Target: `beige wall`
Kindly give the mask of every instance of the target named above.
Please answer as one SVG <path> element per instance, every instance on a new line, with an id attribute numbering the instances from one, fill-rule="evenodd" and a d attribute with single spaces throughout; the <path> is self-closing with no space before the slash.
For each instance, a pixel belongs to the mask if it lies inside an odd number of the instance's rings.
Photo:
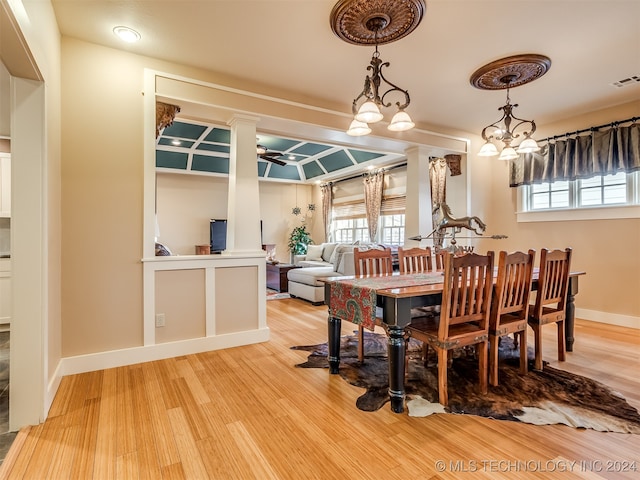
<path id="1" fill-rule="evenodd" d="M 143 66 L 139 59 L 130 55 L 80 42 L 63 40 L 62 111 L 62 175 L 63 181 L 62 204 L 63 217 L 62 272 L 62 354 L 67 356 L 142 345 L 142 277 L 141 262 L 142 242 L 143 116 L 141 95 Z"/>
<path id="2" fill-rule="evenodd" d="M 159 173 L 157 177 L 158 195 L 158 217 L 160 236 L 158 241 L 169 247 L 172 253 L 180 255 L 191 255 L 195 253 L 195 245 L 209 243 L 209 222 L 210 218 L 223 219 L 227 218 L 227 197 L 228 183 L 227 178 L 201 175 L 191 175 L 172 173 Z M 262 239 L 265 244 L 276 244 L 277 259 L 282 262 L 288 262 L 287 241 L 290 230 L 301 220 L 290 213 L 296 202 L 296 192 L 299 206 L 305 211 L 307 203 L 314 203 L 313 187 L 309 185 L 293 185 L 276 182 L 259 182 L 262 229 Z M 321 223 L 321 219 L 313 217 L 308 220 L 311 232 L 316 225 Z M 313 233 L 314 240 L 321 241 L 321 233 Z"/>
<path id="3" fill-rule="evenodd" d="M 164 327 L 157 327 L 155 331 L 155 342 L 159 343 L 204 337 L 206 332 L 205 317 L 205 269 L 192 269 L 190 270 L 169 270 L 156 272 L 155 285 L 155 295 L 156 301 L 155 312 L 164 316 L 165 323 Z"/>
<path id="4" fill-rule="evenodd" d="M 483 242 L 483 248 L 511 250 L 533 248 L 538 251 L 542 248 L 573 248 L 572 270 L 585 270 L 588 274 L 580 279 L 580 291 L 576 299 L 577 314 L 589 315 L 583 310 L 635 317 L 637 325 L 640 311 L 640 256 L 636 253 L 640 242 L 640 218 L 601 220 L 518 223 L 516 219 L 517 190 L 508 188 L 508 163 L 496 160 L 477 157 L 476 162 L 488 166 L 483 177 L 486 187 L 481 187 L 474 182 L 475 189 L 483 188 L 491 193 L 485 218 L 492 233 L 504 233 L 510 237 L 505 240 Z M 542 138 L 640 115 L 640 101 L 634 103 L 587 114 L 564 121 L 540 126 L 536 138 Z"/>
<path id="5" fill-rule="evenodd" d="M 215 272 L 215 296 L 216 300 L 215 309 L 216 324 L 215 335 L 221 335 L 258 329 L 258 306 L 254 300 L 258 298 L 257 285 L 258 268 L 252 267 L 245 267 L 243 268 L 217 268 Z"/>

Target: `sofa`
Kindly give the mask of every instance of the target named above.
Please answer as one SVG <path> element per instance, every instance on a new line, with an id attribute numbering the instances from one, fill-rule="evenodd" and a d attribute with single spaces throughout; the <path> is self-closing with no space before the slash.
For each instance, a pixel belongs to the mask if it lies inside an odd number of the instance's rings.
<path id="1" fill-rule="evenodd" d="M 355 275 L 353 250 L 357 245 L 333 243 L 323 243 L 318 245 L 308 245 L 307 255 L 295 255 L 293 264 L 301 268 L 292 269 L 287 273 L 288 285 L 288 291 L 292 298 L 302 298 L 316 305 L 324 304 L 324 283 L 321 279 L 329 277 L 351 275 Z"/>

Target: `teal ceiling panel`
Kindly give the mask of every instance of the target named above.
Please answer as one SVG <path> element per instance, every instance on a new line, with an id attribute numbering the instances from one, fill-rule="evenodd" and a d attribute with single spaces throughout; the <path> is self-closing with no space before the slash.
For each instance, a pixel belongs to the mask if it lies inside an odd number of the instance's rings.
<path id="1" fill-rule="evenodd" d="M 156 168 L 170 168 L 186 170 L 188 161 L 188 154 L 186 153 L 157 150 L 156 153 Z"/>
<path id="2" fill-rule="evenodd" d="M 158 142 L 158 145 L 176 147 L 187 148 L 191 148 L 196 142 L 183 139 L 177 140 L 178 143 L 176 145 L 176 140 L 163 137 L 161 137 Z"/>
<path id="3" fill-rule="evenodd" d="M 265 178 L 265 174 L 267 166 L 267 162 L 258 161 L 258 176 L 263 178 L 264 176 Z"/>
<path id="4" fill-rule="evenodd" d="M 299 172 L 296 166 L 290 165 L 280 166 L 272 163 L 269 171 L 268 178 L 272 178 L 292 180 L 300 180 Z"/>
<path id="5" fill-rule="evenodd" d="M 352 166 L 354 165 L 350 158 L 345 152 L 341 150 L 321 158 L 319 160 L 321 164 L 327 172 L 331 172 Z"/>
<path id="6" fill-rule="evenodd" d="M 206 131 L 207 127 L 205 126 L 180 122 L 181 121 L 175 121 L 171 126 L 166 128 L 163 132 L 163 136 L 175 137 L 196 140 Z"/>
<path id="7" fill-rule="evenodd" d="M 204 139 L 204 141 L 220 143 L 226 144 L 230 144 L 230 130 L 223 129 L 219 128 L 213 128 L 207 135 Z"/>
<path id="8" fill-rule="evenodd" d="M 290 153 L 299 154 L 310 156 L 316 155 L 326 150 L 333 148 L 332 146 L 307 142 L 298 147 L 291 151 Z"/>
<path id="9" fill-rule="evenodd" d="M 276 137 L 265 135 L 258 135 L 257 143 L 264 146 L 269 150 L 276 151 L 285 151 L 299 144 L 301 142 L 288 139 Z"/>
<path id="10" fill-rule="evenodd" d="M 230 146 L 226 145 L 219 145 L 215 144 L 201 143 L 196 148 L 196 150 L 209 151 L 229 154 L 230 152 Z"/>
<path id="11" fill-rule="evenodd" d="M 384 156 L 383 154 L 358 150 L 348 149 L 349 152 L 358 163 L 362 163 L 377 158 Z"/>
<path id="12" fill-rule="evenodd" d="M 198 171 L 215 173 L 228 174 L 229 172 L 229 159 L 227 158 L 198 155 L 193 156 L 191 171 Z"/>
<path id="13" fill-rule="evenodd" d="M 308 158 L 307 156 L 297 155 L 295 155 L 288 153 L 283 157 L 286 157 L 282 159 L 289 161 L 295 162 L 299 162 Z"/>
<path id="14" fill-rule="evenodd" d="M 313 178 L 324 174 L 325 173 L 317 162 L 318 161 L 313 161 L 302 165 L 303 171 L 306 178 L 307 179 Z"/>

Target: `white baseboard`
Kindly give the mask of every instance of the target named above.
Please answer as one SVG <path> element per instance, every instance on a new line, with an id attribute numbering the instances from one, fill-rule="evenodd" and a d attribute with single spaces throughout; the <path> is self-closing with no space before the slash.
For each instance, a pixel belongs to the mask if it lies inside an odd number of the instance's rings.
<path id="1" fill-rule="evenodd" d="M 576 308 L 575 313 L 576 318 L 613 325 L 632 328 L 636 329 L 640 329 L 640 317 L 636 317 L 627 315 L 623 315 L 591 310 L 586 309 Z"/>
<path id="2" fill-rule="evenodd" d="M 62 361 L 58 363 L 58 364 L 56 369 L 47 386 L 45 393 L 44 405 L 44 409 L 43 416 L 41 421 L 44 422 L 48 416 L 48 413 L 50 409 L 61 382 L 63 375 L 60 373 L 62 365 Z"/>
<path id="3" fill-rule="evenodd" d="M 56 372 L 58 377 L 123 366 L 152 361 L 183 355 L 192 354 L 235 347 L 245 345 L 269 341 L 270 331 L 268 327 L 261 329 L 209 337 L 192 339 L 161 344 L 109 351 L 63 358 Z M 53 378 L 50 383 L 51 391 L 56 392 L 59 380 L 55 384 Z"/>

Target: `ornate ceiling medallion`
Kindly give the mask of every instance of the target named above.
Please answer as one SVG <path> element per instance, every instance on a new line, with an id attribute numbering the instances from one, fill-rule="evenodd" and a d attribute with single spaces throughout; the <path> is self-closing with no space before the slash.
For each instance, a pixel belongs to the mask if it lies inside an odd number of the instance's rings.
<path id="1" fill-rule="evenodd" d="M 522 54 L 508 57 L 492 62 L 476 70 L 470 77 L 470 81 L 473 86 L 480 89 L 489 90 L 497 90 L 516 87 L 533 81 L 545 74 L 549 69 L 551 65 L 551 61 L 547 56 L 536 54 Z"/>
<path id="2" fill-rule="evenodd" d="M 404 37 L 413 31 L 420 23 L 426 10 L 426 0 L 340 0 L 334 7 L 330 15 L 330 22 L 333 32 L 345 42 L 357 45 L 380 45 L 393 42 Z"/>

